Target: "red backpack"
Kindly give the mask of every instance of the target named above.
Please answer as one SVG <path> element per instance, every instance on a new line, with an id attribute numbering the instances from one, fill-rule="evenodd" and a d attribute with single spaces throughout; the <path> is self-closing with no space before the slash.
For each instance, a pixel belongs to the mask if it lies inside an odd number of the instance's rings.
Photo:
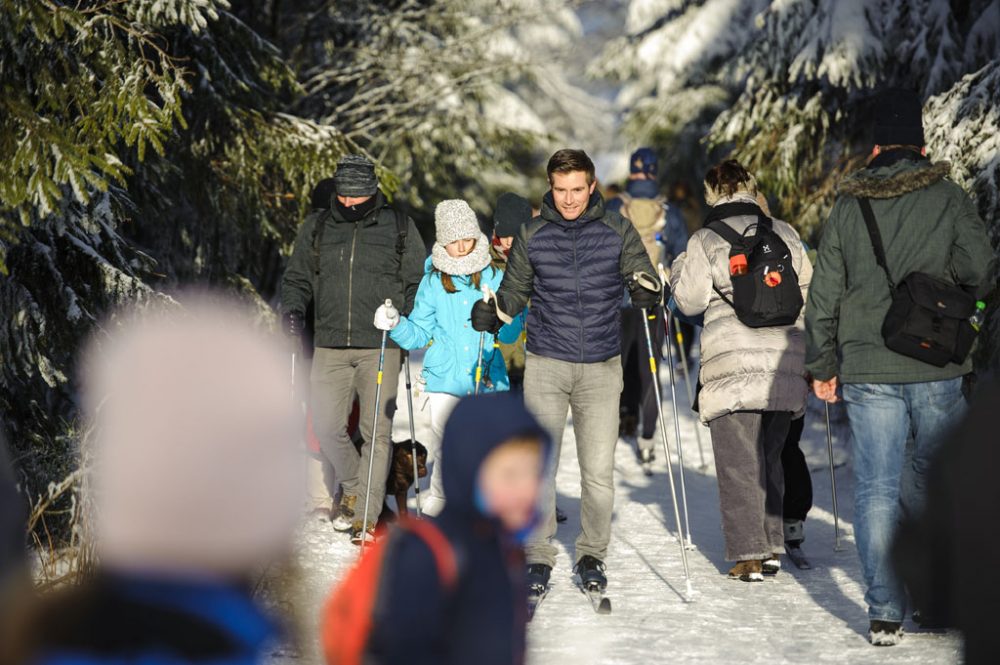
<path id="1" fill-rule="evenodd" d="M 457 583 L 458 569 L 455 553 L 450 543 L 440 530 L 431 522 L 402 517 L 383 539 L 369 547 L 332 593 L 323 610 L 321 625 L 321 638 L 324 656 L 328 665 L 361 665 L 373 627 L 375 606 L 378 598 L 387 554 L 405 532 L 413 533 L 427 544 L 436 562 L 438 576 L 446 590 L 451 591 Z"/>

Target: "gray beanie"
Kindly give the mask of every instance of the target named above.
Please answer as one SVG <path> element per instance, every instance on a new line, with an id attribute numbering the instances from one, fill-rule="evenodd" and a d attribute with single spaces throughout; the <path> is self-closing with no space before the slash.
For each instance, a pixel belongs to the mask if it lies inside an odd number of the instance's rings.
<path id="1" fill-rule="evenodd" d="M 432 262 L 435 268 L 450 275 L 468 275 L 481 271 L 490 263 L 489 248 L 489 240 L 481 230 L 474 212 L 465 200 L 446 200 L 439 203 L 435 210 L 436 240 L 432 249 Z M 456 258 L 449 255 L 444 246 L 461 239 L 476 239 L 476 246 L 470 254 Z"/>
<path id="2" fill-rule="evenodd" d="M 347 155 L 340 160 L 333 178 L 337 194 L 341 196 L 354 197 L 366 197 L 376 195 L 378 184 L 373 163 L 362 155 Z"/>

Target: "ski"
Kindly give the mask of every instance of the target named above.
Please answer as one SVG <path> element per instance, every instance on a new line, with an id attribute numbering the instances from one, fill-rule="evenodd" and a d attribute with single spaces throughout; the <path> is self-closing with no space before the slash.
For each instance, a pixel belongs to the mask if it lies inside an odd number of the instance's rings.
<path id="1" fill-rule="evenodd" d="M 581 587 L 581 591 L 588 597 L 595 612 L 602 615 L 610 614 L 612 610 L 611 601 L 607 596 L 605 591 L 595 587 L 588 589 Z"/>
<path id="2" fill-rule="evenodd" d="M 547 594 L 548 590 L 547 586 L 544 590 L 530 589 L 528 593 L 527 618 L 527 622 L 531 622 L 538 607 L 542 602 Z"/>
<path id="3" fill-rule="evenodd" d="M 786 553 L 794 565 L 801 570 L 808 570 L 812 569 L 812 566 L 800 547 L 791 546 L 786 544 L 785 547 Z"/>

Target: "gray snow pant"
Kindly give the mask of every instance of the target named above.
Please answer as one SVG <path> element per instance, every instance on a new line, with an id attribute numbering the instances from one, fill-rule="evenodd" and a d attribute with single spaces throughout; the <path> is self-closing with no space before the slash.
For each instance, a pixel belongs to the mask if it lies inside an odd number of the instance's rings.
<path id="1" fill-rule="evenodd" d="M 727 561 L 762 559 L 783 550 L 784 540 L 782 519 L 784 480 L 781 454 L 791 421 L 791 412 L 756 412 L 744 411 L 718 417 L 709 422 L 715 459 Z"/>
<path id="2" fill-rule="evenodd" d="M 525 404 L 551 436 L 553 441 L 553 456 L 541 501 L 542 521 L 527 542 L 525 549 L 528 564 L 541 563 L 554 566 L 557 548 L 551 542 L 556 533 L 555 502 L 555 479 L 568 411 L 571 407 L 581 477 L 581 532 L 576 540 L 575 561 L 588 554 L 604 561 L 610 540 L 614 498 L 613 476 L 615 447 L 618 439 L 619 415 L 619 399 L 622 388 L 622 369 L 620 355 L 598 363 L 573 363 L 540 356 L 529 352 L 526 359 L 524 382 Z"/>
<path id="3" fill-rule="evenodd" d="M 311 374 L 311 397 L 313 426 L 320 443 L 322 453 L 332 465 L 346 495 L 357 496 L 356 518 L 359 522 L 363 516 L 369 463 L 372 453 L 372 430 L 378 369 L 379 349 L 346 348 L 320 348 L 315 349 Z M 385 353 L 382 388 L 378 409 L 379 419 L 370 492 L 369 523 L 376 520 L 382 508 L 390 461 L 392 419 L 396 409 L 396 399 L 401 361 L 399 349 L 387 348 Z M 359 456 L 348 434 L 347 426 L 355 394 L 359 397 L 360 413 L 359 426 L 364 442 Z"/>

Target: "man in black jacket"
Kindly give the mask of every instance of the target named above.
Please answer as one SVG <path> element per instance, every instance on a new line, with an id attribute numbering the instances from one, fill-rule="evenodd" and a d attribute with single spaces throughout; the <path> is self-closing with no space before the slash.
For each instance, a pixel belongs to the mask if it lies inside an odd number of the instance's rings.
<path id="1" fill-rule="evenodd" d="M 524 392 L 526 404 L 552 436 L 554 455 L 542 504 L 543 520 L 527 544 L 528 584 L 534 594 L 545 592 L 557 552 L 551 541 L 556 531 L 554 479 L 568 410 L 571 409 L 582 479 L 581 514 L 582 531 L 576 541 L 576 569 L 584 586 L 605 588 L 604 560 L 610 539 L 613 504 L 613 457 L 619 426 L 618 404 L 622 388 L 621 347 L 621 301 L 624 287 L 628 287 L 634 307 L 654 307 L 660 300 L 660 285 L 641 240 L 633 225 L 618 213 L 606 211 L 596 184 L 594 165 L 584 151 L 567 149 L 554 153 L 547 168 L 551 191 L 544 196 L 540 216 L 520 228 L 511 249 L 504 278 L 493 303 L 478 302 L 473 309 L 472 324 L 478 331 L 499 329 L 501 320 L 518 314 L 530 300 Z"/>
<path id="2" fill-rule="evenodd" d="M 374 532 L 374 521 L 383 503 L 389 461 L 391 425 L 394 412 L 401 358 L 394 343 L 385 355 L 381 396 L 377 409 L 379 420 L 371 488 L 367 487 L 367 471 L 373 451 L 371 414 L 376 412 L 375 401 L 381 334 L 371 323 L 375 311 L 388 298 L 405 314 L 411 310 L 427 254 L 412 219 L 399 218 L 379 189 L 373 164 L 362 156 L 350 155 L 341 160 L 334 177 L 335 192 L 328 209 L 313 211 L 302 225 L 282 282 L 281 299 L 287 331 L 295 336 L 303 331 L 305 313 L 311 301 L 314 307 L 314 353 L 311 376 L 311 398 L 314 429 L 320 441 L 323 454 L 333 466 L 344 490 L 334 527 L 341 531 L 352 530 L 352 538 L 360 543 L 365 496 L 375 508 L 369 512 L 368 533 Z M 346 427 L 355 393 L 359 397 L 362 416 L 360 426 L 364 442 L 359 459 Z"/>

